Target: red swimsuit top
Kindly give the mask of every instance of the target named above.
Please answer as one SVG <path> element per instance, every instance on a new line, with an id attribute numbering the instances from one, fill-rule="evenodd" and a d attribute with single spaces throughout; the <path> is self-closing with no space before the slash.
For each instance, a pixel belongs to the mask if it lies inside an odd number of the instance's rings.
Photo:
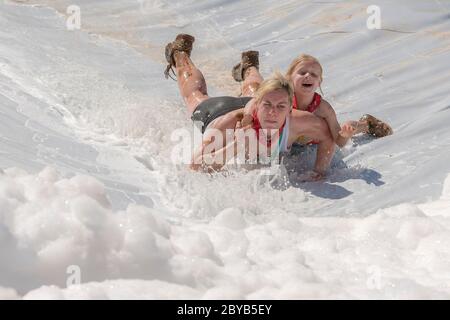
<path id="1" fill-rule="evenodd" d="M 321 95 L 317 93 L 314 93 L 314 96 L 312 101 L 307 107 L 306 111 L 311 112 L 309 113 L 314 113 L 320 105 L 321 101 Z M 294 94 L 293 105 L 293 109 L 298 109 L 297 100 L 295 95 Z"/>
<path id="2" fill-rule="evenodd" d="M 317 93 L 314 93 L 314 96 L 312 101 L 307 107 L 306 111 L 311 112 L 309 113 L 314 113 L 320 105 L 321 101 L 321 95 Z M 293 105 L 293 109 L 298 109 L 298 106 L 296 97 L 294 94 Z M 307 144 L 318 144 L 318 142 L 317 141 L 313 141 L 311 142 Z"/>

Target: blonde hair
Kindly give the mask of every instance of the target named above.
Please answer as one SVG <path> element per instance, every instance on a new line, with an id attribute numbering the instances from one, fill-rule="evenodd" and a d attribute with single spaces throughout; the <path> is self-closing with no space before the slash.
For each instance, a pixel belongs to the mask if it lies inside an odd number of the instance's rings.
<path id="1" fill-rule="evenodd" d="M 286 73 L 286 77 L 290 82 L 292 79 L 292 75 L 295 69 L 300 63 L 305 62 L 311 62 L 315 63 L 319 66 L 320 70 L 320 75 L 319 73 L 320 81 L 320 85 L 323 80 L 323 69 L 318 59 L 310 55 L 306 54 L 300 54 L 299 56 L 292 61 Z M 321 87 L 319 84 L 319 88 L 323 96 L 323 92 Z"/>
<path id="2" fill-rule="evenodd" d="M 288 95 L 289 102 L 289 106 L 292 106 L 294 91 L 293 87 L 291 83 L 287 78 L 277 71 L 269 78 L 263 81 L 260 85 L 255 94 L 256 103 L 259 104 L 267 93 L 277 90 L 285 90 Z"/>

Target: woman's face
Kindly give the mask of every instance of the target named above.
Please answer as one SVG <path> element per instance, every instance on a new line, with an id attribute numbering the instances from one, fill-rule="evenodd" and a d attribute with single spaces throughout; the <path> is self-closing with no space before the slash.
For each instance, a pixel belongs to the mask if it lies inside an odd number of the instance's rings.
<path id="1" fill-rule="evenodd" d="M 311 93 L 315 92 L 320 85 L 321 81 L 321 69 L 320 65 L 316 62 L 312 61 L 301 61 L 294 70 L 291 77 L 295 92 L 298 93 Z"/>
<path id="2" fill-rule="evenodd" d="M 290 112 L 291 108 L 289 101 L 289 97 L 287 92 L 283 89 L 279 89 L 270 92 L 264 95 L 257 107 L 257 116 L 261 125 L 261 128 L 266 129 L 277 129 L 281 128 Z"/>

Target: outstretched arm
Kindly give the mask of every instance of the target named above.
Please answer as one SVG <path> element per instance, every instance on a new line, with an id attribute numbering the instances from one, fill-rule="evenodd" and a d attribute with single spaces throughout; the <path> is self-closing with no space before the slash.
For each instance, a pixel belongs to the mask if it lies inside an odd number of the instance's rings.
<path id="1" fill-rule="evenodd" d="M 335 150 L 335 143 L 327 123 L 321 118 L 305 111 L 293 110 L 291 117 L 292 120 L 291 125 L 291 131 L 294 136 L 295 140 L 301 136 L 305 136 L 318 142 L 318 147 L 314 171 L 322 175 L 324 175 L 329 166 Z"/>
<path id="2" fill-rule="evenodd" d="M 317 115 L 323 117 L 327 123 L 330 129 L 331 134 L 336 144 L 340 147 L 344 147 L 352 136 L 355 134 L 355 128 L 349 124 L 344 124 L 342 129 L 337 119 L 336 113 L 332 107 L 327 101 L 323 100 L 320 107 L 319 111 Z"/>

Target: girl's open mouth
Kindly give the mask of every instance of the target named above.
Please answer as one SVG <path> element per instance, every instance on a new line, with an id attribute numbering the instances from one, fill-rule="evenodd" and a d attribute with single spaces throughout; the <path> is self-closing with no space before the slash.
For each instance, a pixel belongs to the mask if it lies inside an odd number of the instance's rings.
<path id="1" fill-rule="evenodd" d="M 303 84 L 302 85 L 302 86 L 308 88 L 313 86 L 313 84 L 309 84 L 305 83 Z"/>

